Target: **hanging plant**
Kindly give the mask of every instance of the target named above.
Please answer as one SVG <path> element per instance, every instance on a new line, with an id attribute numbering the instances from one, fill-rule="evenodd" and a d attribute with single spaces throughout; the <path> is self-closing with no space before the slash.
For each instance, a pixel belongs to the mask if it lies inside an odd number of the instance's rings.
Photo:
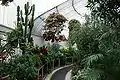
<path id="1" fill-rule="evenodd" d="M 44 29 L 45 31 L 43 35 L 43 37 L 45 41 L 50 41 L 51 40 L 53 43 L 54 41 L 60 41 L 60 38 L 57 38 L 58 36 L 57 35 L 60 35 L 60 34 L 63 31 L 63 28 L 66 26 L 64 24 L 67 20 L 62 14 L 59 14 L 59 13 L 54 13 L 49 15 L 48 17 L 45 21 L 46 23 L 44 27 Z M 59 39 L 59 40 L 58 39 Z M 61 40 L 62 40 L 62 39 Z"/>
<path id="2" fill-rule="evenodd" d="M 58 13 L 52 13 L 54 14 L 50 14 L 46 20 L 46 25 L 44 25 L 48 28 L 55 28 L 59 27 L 64 24 L 67 20 L 64 16 Z"/>
<path id="3" fill-rule="evenodd" d="M 12 0 L 0 0 L 1 1 L 3 2 L 0 4 L 7 6 L 9 5 L 7 4 L 14 1 Z"/>

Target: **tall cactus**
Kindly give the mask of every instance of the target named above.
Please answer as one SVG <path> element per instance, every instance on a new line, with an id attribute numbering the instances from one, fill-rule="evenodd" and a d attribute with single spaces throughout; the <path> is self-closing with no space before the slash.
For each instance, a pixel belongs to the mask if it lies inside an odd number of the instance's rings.
<path id="1" fill-rule="evenodd" d="M 20 8 L 21 7 L 17 6 L 17 27 L 18 27 L 20 20 Z"/>
<path id="2" fill-rule="evenodd" d="M 29 7 L 29 3 L 27 1 L 27 5 L 26 3 L 24 9 L 25 7 L 25 31 L 24 36 L 26 42 L 27 35 L 27 31 L 28 23 L 28 13 Z"/>
<path id="3" fill-rule="evenodd" d="M 19 25 L 18 24 L 20 24 L 25 27 L 23 33 L 23 35 L 25 43 L 29 43 L 31 40 L 31 35 L 34 24 L 34 15 L 35 9 L 35 5 L 32 5 L 30 8 L 29 3 L 28 1 L 27 4 L 24 5 L 25 15 L 25 17 L 23 17 L 22 9 L 21 11 L 19 6 L 17 7 L 17 28 Z M 33 17 L 29 20 L 28 21 L 28 16 L 32 16 Z M 22 27 L 22 29 L 23 29 L 23 28 Z"/>
<path id="4" fill-rule="evenodd" d="M 29 28 L 28 41 L 32 40 L 31 39 L 31 35 L 34 24 L 34 17 L 35 5 L 34 5 L 31 7 L 32 11 L 32 15 L 31 13 L 32 17 L 29 23 Z"/>

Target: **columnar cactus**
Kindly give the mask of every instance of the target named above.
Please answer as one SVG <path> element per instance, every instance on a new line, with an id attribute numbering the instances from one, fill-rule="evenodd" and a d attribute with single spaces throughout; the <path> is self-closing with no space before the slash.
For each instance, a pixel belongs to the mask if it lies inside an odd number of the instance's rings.
<path id="1" fill-rule="evenodd" d="M 32 12 L 31 16 L 32 15 L 31 21 L 30 19 L 29 24 L 29 30 L 28 39 L 29 43 L 31 39 L 31 35 L 34 24 L 34 16 L 35 6 L 34 4 L 31 8 Z"/>
<path id="2" fill-rule="evenodd" d="M 23 38 L 24 38 L 25 43 L 30 43 L 32 39 L 31 34 L 32 33 L 32 30 L 34 25 L 34 11 L 35 11 L 35 5 L 32 5 L 31 7 L 29 6 L 29 2 L 27 2 L 27 4 L 24 5 L 24 10 L 25 10 L 25 17 L 23 17 L 23 13 L 22 10 L 21 11 L 19 6 L 17 7 L 17 27 L 20 27 L 20 25 L 22 25 L 22 29 L 24 30 L 22 32 L 23 32 Z M 31 19 L 29 20 L 28 16 L 31 16 Z M 25 28 L 23 28 L 23 25 Z M 19 25 L 19 24 L 21 24 Z"/>
<path id="3" fill-rule="evenodd" d="M 20 8 L 21 7 L 17 6 L 17 27 L 18 27 L 20 19 Z"/>

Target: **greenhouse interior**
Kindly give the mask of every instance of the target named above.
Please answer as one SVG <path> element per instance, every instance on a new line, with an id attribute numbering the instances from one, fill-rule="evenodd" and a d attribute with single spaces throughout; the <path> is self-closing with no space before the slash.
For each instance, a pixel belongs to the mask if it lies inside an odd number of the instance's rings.
<path id="1" fill-rule="evenodd" d="M 42 1 L 38 0 L 0 0 L 0 80 L 120 80 L 120 22 L 120 0 L 49 0 L 51 1 L 45 0 Z"/>

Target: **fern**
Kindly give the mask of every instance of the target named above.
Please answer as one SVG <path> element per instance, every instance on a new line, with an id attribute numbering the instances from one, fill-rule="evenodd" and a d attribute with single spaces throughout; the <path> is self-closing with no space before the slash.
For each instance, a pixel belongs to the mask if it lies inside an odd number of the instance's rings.
<path id="1" fill-rule="evenodd" d="M 104 59 L 104 58 L 103 54 L 93 54 L 95 55 L 91 55 L 82 60 L 82 63 L 85 64 L 86 67 L 89 67 L 94 64 L 97 64 L 98 61 Z"/>
<path id="2" fill-rule="evenodd" d="M 100 80 L 101 79 L 101 75 L 102 77 L 104 73 L 102 70 L 97 70 L 89 68 L 85 68 L 87 69 L 83 69 L 80 71 L 78 71 L 77 75 L 72 78 L 75 80 Z"/>

